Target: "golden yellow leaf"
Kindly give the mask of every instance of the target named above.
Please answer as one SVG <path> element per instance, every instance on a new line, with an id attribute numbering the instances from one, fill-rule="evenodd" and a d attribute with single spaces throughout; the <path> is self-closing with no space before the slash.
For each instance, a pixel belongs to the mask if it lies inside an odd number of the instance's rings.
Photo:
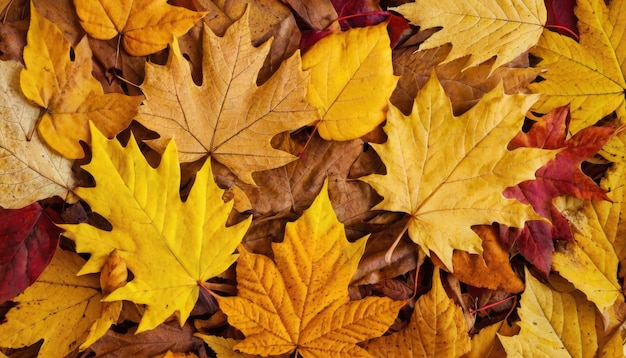
<path id="1" fill-rule="evenodd" d="M 176 138 L 179 149 L 180 160 L 184 162 L 196 160 L 208 154 L 214 159 L 225 165 L 246 183 L 254 183 L 251 173 L 281 166 L 296 159 L 293 155 L 273 148 L 270 143 L 271 138 L 278 133 L 297 129 L 318 119 L 315 109 L 308 105 L 304 97 L 309 76 L 300 70 L 300 58 L 298 52 L 283 63 L 280 69 L 259 88 L 256 84 L 257 75 L 269 50 L 270 41 L 255 49 L 251 44 L 247 15 L 229 28 L 223 38 L 217 37 L 205 26 L 203 36 L 203 78 L 201 86 L 196 86 L 192 80 L 189 68 L 175 42 L 172 47 L 166 67 L 147 63 L 145 81 L 141 87 L 147 98 L 136 119 L 146 126 L 160 133 L 162 138 L 151 142 L 152 146 L 158 149 L 164 148 L 169 138 Z"/>
<path id="2" fill-rule="evenodd" d="M 536 44 L 542 32 L 547 17 L 544 0 L 517 0 L 509 1 L 487 0 L 469 0 L 460 2 L 455 0 L 429 0 L 406 4 L 390 9 L 398 12 L 415 24 L 425 29 L 443 26 L 443 29 L 435 33 L 420 45 L 420 50 L 430 49 L 452 42 L 452 49 L 445 63 L 470 54 L 469 59 L 464 68 L 473 67 L 497 55 L 492 71 L 515 58 Z"/>
<path id="3" fill-rule="evenodd" d="M 614 161 L 613 165 L 608 169 L 606 174 L 601 183 L 602 188 L 608 191 L 608 195 L 612 202 L 610 209 L 604 212 L 600 219 L 609 240 L 612 245 L 620 263 L 619 276 L 622 278 L 626 276 L 626 235 L 623 234 L 626 232 L 626 187 L 626 162 L 621 154 L 626 154 L 626 131 L 622 131 L 616 135 L 611 139 L 615 145 L 610 151 L 617 154 L 612 160 Z"/>
<path id="4" fill-rule="evenodd" d="M 321 119 L 318 128 L 320 136 L 327 140 L 348 140 L 358 138 L 370 132 L 384 121 L 389 99 L 398 79 L 393 73 L 390 44 L 385 22 L 378 25 L 352 29 L 327 36 L 316 43 L 302 58 L 302 68 L 310 72 L 311 80 L 307 95 L 309 102 L 318 108 Z"/>
<path id="5" fill-rule="evenodd" d="M 72 162 L 52 151 L 43 143 L 35 129 L 36 122 L 39 116 L 40 108 L 34 106 L 27 101 L 19 91 L 19 72 L 23 67 L 15 62 L 1 61 L 0 66 L 0 134 L 0 159 L 2 163 L 0 171 L 0 206 L 6 208 L 21 208 L 35 201 L 58 195 L 63 198 L 68 198 L 69 190 L 75 185 L 71 169 Z"/>
<path id="6" fill-rule="evenodd" d="M 206 342 L 209 346 L 216 354 L 218 358 L 248 358 L 257 357 L 256 355 L 252 355 L 243 353 L 236 352 L 233 347 L 241 341 L 229 338 L 225 338 L 217 336 L 213 336 L 201 334 L 196 334 L 197 337 L 199 337 Z"/>
<path id="7" fill-rule="evenodd" d="M 431 290 L 417 300 L 409 325 L 400 332 L 371 340 L 367 343 L 366 350 L 374 357 L 457 357 L 469 352 L 471 346 L 470 339 L 467 333 L 468 327 L 463 315 L 462 309 L 453 302 L 447 295 L 445 290 L 442 286 L 439 269 L 435 269 L 434 272 Z"/>
<path id="8" fill-rule="evenodd" d="M 533 179 L 535 170 L 552 158 L 557 152 L 526 148 L 507 151 L 507 143 L 520 130 L 526 111 L 537 97 L 518 94 L 509 96 L 504 94 L 501 85 L 485 95 L 477 105 L 459 117 L 453 116 L 450 103 L 434 74 L 424 88 L 419 91 L 411 114 L 405 117 L 395 106 L 390 108 L 385 129 L 389 139 L 383 144 L 371 144 L 387 167 L 387 175 L 373 174 L 360 178 L 372 186 L 385 199 L 373 208 L 408 213 L 411 217 L 408 223 L 409 236 L 427 253 L 434 251 L 448 269 L 452 269 L 452 254 L 454 249 L 475 253 L 482 251 L 480 238 L 472 231 L 471 226 L 496 222 L 521 228 L 526 220 L 541 218 L 530 207 L 515 200 L 507 199 L 501 194 L 503 190 L 524 180 Z"/>
<path id="9" fill-rule="evenodd" d="M 102 40 L 108 40 L 120 35 L 124 48 L 131 56 L 143 56 L 151 54 L 163 49 L 172 41 L 172 36 L 179 37 L 186 33 L 190 28 L 207 13 L 196 12 L 180 7 L 169 5 L 166 0 L 118 0 L 114 1 L 106 0 L 74 0 L 74 2 L 81 26 L 91 37 Z"/>
<path id="10" fill-rule="evenodd" d="M 134 279 L 106 297 L 105 301 L 127 300 L 148 305 L 137 332 L 152 329 L 177 311 L 181 327 L 196 302 L 201 283 L 225 271 L 237 258 L 233 252 L 247 230 L 250 219 L 228 228 L 225 223 L 234 203 L 221 201 L 222 192 L 213 181 L 208 161 L 196 175 L 195 182 L 187 199 L 183 204 L 179 194 L 180 172 L 175 145 L 172 141 L 165 150 L 159 166 L 155 169 L 149 166 L 133 137 L 125 149 L 117 140 L 108 140 L 92 126 L 92 161 L 83 167 L 95 178 L 96 186 L 88 188 L 80 187 L 76 189 L 76 194 L 88 203 L 93 210 L 107 219 L 112 224 L 112 231 L 105 231 L 84 223 L 76 225 L 61 225 L 66 230 L 65 235 L 76 241 L 77 252 L 91 253 L 90 259 L 81 270 L 81 274 L 100 271 L 110 252 L 115 249 L 134 275 Z"/>
<path id="11" fill-rule="evenodd" d="M 93 121 L 98 128 L 109 138 L 126 128 L 137 111 L 143 96 L 127 96 L 116 93 L 105 94 L 100 84 L 92 75 L 92 54 L 86 38 L 82 39 L 72 51 L 69 43 L 54 24 L 38 14 L 34 6 L 31 6 L 31 18 L 27 38 L 28 43 L 24 50 L 24 60 L 26 67 L 21 73 L 21 87 L 24 94 L 28 99 L 45 109 L 38 126 L 39 133 L 44 141 L 63 156 L 72 159 L 83 158 L 84 152 L 78 141 L 90 142 L 89 129 L 89 121 Z"/>
<path id="12" fill-rule="evenodd" d="M 503 347 L 498 338 L 498 334 L 506 336 L 514 335 L 519 333 L 519 327 L 516 325 L 509 325 L 505 320 L 480 329 L 479 333 L 473 336 L 471 340 L 471 351 L 464 358 L 506 358 L 507 356 Z"/>
<path id="13" fill-rule="evenodd" d="M 39 357 L 63 357 L 77 348 L 87 336 L 87 332 L 91 325 L 100 315 L 101 297 L 97 275 L 75 276 L 84 262 L 80 256 L 70 252 L 58 249 L 49 265 L 33 285 L 28 288 L 14 300 L 18 305 L 7 313 L 6 317 L 7 321 L 0 325 L 0 347 L 18 348 L 33 344 L 42 339 L 44 340 L 39 352 Z"/>
<path id="14" fill-rule="evenodd" d="M 560 293 L 544 285 L 536 279 L 526 269 L 526 288 L 522 296 L 518 313 L 521 321 L 516 323 L 521 327 L 519 335 L 508 337 L 498 335 L 509 357 L 593 357 L 598 347 L 595 326 L 595 309 L 593 304 L 585 299 L 583 295 L 577 292 L 569 293 Z"/>
<path id="15" fill-rule="evenodd" d="M 241 247 L 237 266 L 238 292 L 237 297 L 217 297 L 220 307 L 228 317 L 229 323 L 243 332 L 246 338 L 234 348 L 247 354 L 274 355 L 295 351 L 303 357 L 363 357 L 368 355 L 357 343 L 383 334 L 396 317 L 399 309 L 405 303 L 384 297 L 369 297 L 356 301 L 350 301 L 347 288 L 363 253 L 366 238 L 350 244 L 346 239 L 343 225 L 338 221 L 332 208 L 325 183 L 321 192 L 309 209 L 295 222 L 287 223 L 284 242 L 272 244 L 274 259 L 258 254 L 253 254 Z"/>
<path id="16" fill-rule="evenodd" d="M 128 273 L 126 264 L 115 249 L 109 255 L 101 270 L 100 279 L 100 286 L 104 298 L 116 289 L 126 284 Z M 81 350 L 86 349 L 107 333 L 112 324 L 117 323 L 123 306 L 123 301 L 115 301 L 111 302 L 101 302 L 101 312 L 100 316 L 92 326 L 87 337 L 80 347 Z"/>
<path id="17" fill-rule="evenodd" d="M 573 241 L 559 243 L 552 255 L 552 268 L 587 296 L 587 299 L 595 304 L 600 312 L 604 312 L 608 307 L 612 306 L 621 293 L 620 285 L 617 280 L 618 264 L 618 259 L 612 244 L 613 238 L 608 237 L 614 231 L 618 224 L 615 217 L 608 219 L 615 208 L 621 206 L 621 200 L 615 203 L 607 201 L 584 201 L 573 198 L 560 198 L 555 203 L 570 223 L 574 237 Z"/>
<path id="18" fill-rule="evenodd" d="M 572 120 L 569 129 L 575 133 L 584 128 L 590 126 L 615 110 L 622 122 L 626 121 L 626 102 L 623 97 L 626 86 L 626 5 L 623 1 L 611 1 L 608 9 L 603 0 L 581 0 L 576 2 L 575 13 L 578 18 L 578 27 L 580 34 L 579 43 L 572 39 L 547 30 L 543 33 L 536 47 L 531 50 L 534 55 L 544 59 L 537 65 L 545 71 L 540 75 L 546 80 L 529 85 L 533 91 L 542 95 L 534 107 L 538 111 L 546 113 L 555 108 L 570 104 Z"/>

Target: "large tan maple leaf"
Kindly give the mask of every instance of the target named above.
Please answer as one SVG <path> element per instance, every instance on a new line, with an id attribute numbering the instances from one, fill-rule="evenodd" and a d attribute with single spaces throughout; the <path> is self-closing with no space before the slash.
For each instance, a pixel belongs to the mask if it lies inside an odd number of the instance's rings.
<path id="1" fill-rule="evenodd" d="M 252 172 L 279 167 L 295 159 L 293 155 L 273 148 L 270 142 L 273 136 L 281 132 L 297 129 L 318 119 L 316 109 L 308 104 L 305 98 L 309 75 L 301 71 L 301 62 L 299 52 L 284 62 L 278 71 L 260 87 L 256 85 L 257 76 L 269 51 L 270 41 L 257 48 L 252 47 L 247 14 L 228 29 L 223 37 L 218 37 L 205 26 L 203 33 L 203 77 L 201 86 L 195 85 L 191 77 L 189 65 L 184 59 L 176 43 L 172 47 L 168 61 L 165 67 L 147 63 L 145 80 L 141 87 L 147 98 L 136 119 L 149 128 L 160 133 L 161 138 L 149 143 L 155 148 L 162 149 L 169 138 L 176 138 L 181 162 L 189 162 L 207 155 L 225 165 L 245 182 L 253 184 Z"/>
<path id="2" fill-rule="evenodd" d="M 475 253 L 482 252 L 481 239 L 472 230 L 470 226 L 497 222 L 516 227 L 523 227 L 525 220 L 541 219 L 530 206 L 505 198 L 502 194 L 503 190 L 524 180 L 533 179 L 535 170 L 552 158 L 557 152 L 526 148 L 522 148 L 511 151 L 507 150 L 507 144 L 521 128 L 527 110 L 535 100 L 537 96 L 517 95 L 504 95 L 501 84 L 485 95 L 476 106 L 459 117 L 453 116 L 450 103 L 436 77 L 432 75 L 424 88 L 419 91 L 411 115 L 405 116 L 395 107 L 391 105 L 385 130 L 389 138 L 384 144 L 372 144 L 387 168 L 387 175 L 373 174 L 360 178 L 372 186 L 385 199 L 373 208 L 410 214 L 408 229 L 409 235 L 426 253 L 433 252 L 452 270 L 452 254 L 454 249 Z"/>

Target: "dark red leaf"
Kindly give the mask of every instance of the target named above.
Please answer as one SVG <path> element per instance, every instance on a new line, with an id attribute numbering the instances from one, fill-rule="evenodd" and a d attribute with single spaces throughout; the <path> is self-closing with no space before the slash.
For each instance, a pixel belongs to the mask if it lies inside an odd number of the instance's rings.
<path id="1" fill-rule="evenodd" d="M 20 209 L 4 209 L 0 211 L 0 278 L 0 303 L 11 299 L 23 291 L 34 282 L 48 265 L 54 254 L 60 237 L 61 229 L 54 225 L 53 220 L 60 222 L 60 218 L 54 211 L 45 209 L 36 201 L 35 203 Z"/>
<path id="2" fill-rule="evenodd" d="M 519 253 L 525 258 L 547 277 L 550 271 L 551 265 L 552 253 L 555 249 L 551 235 L 551 229 L 550 225 L 545 225 L 545 222 L 539 221 L 528 221 L 523 229 L 516 228 L 512 228 L 502 225 L 500 227 L 500 239 L 505 247 L 510 248 L 516 243 Z"/>
<path id="3" fill-rule="evenodd" d="M 383 10 L 379 7 L 378 0 L 330 0 L 338 15 L 337 21 L 342 31 L 354 28 L 372 26 L 388 20 L 387 30 L 390 36 L 390 45 L 393 49 L 399 41 L 403 32 L 409 28 L 408 22 L 402 17 Z M 322 38 L 332 33 L 331 28 L 302 31 L 302 35 L 299 48 L 304 52 Z"/>
<path id="4" fill-rule="evenodd" d="M 536 172 L 536 179 L 523 182 L 504 191 L 504 195 L 509 198 L 514 198 L 524 203 L 532 205 L 536 212 L 551 221 L 552 225 L 546 222 L 536 221 L 528 222 L 521 233 L 510 232 L 508 240 L 503 233 L 504 242 L 515 241 L 523 256 L 545 274 L 549 272 L 554 239 L 569 240 L 573 238 L 567 221 L 552 203 L 554 197 L 566 195 L 585 200 L 609 200 L 605 192 L 589 177 L 581 171 L 581 163 L 596 154 L 617 129 L 613 127 L 587 127 L 568 140 L 565 140 L 569 121 L 569 107 L 561 107 L 545 115 L 541 122 L 535 123 L 527 134 L 522 133 L 512 140 L 508 148 L 529 147 L 537 147 L 547 149 L 565 148 L 552 160 Z"/>
<path id="5" fill-rule="evenodd" d="M 575 38 L 578 42 L 579 36 L 577 25 L 577 19 L 574 13 L 574 8 L 576 4 L 576 0 L 545 0 L 545 3 L 547 11 L 547 18 L 546 27 L 557 30 L 560 34 Z"/>

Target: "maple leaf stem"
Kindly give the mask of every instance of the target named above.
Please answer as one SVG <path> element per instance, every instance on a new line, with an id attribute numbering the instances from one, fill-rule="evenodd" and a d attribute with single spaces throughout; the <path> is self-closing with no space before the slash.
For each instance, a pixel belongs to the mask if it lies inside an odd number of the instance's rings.
<path id="1" fill-rule="evenodd" d="M 299 153 L 298 156 L 299 159 L 302 159 L 304 155 L 304 153 L 309 144 L 313 136 L 314 136 L 318 129 L 318 127 L 321 122 L 321 121 L 322 120 L 318 121 L 314 127 L 312 132 L 308 138 L 305 144 Z"/>
<path id="2" fill-rule="evenodd" d="M 141 89 L 141 86 L 131 82 L 120 76 L 115 73 L 115 71 L 113 71 L 113 76 L 114 74 L 115 78 L 125 83 L 135 87 L 139 89 Z"/>
<path id="3" fill-rule="evenodd" d="M 404 234 L 408 229 L 410 220 L 407 220 L 407 222 L 401 231 L 392 245 L 388 250 L 385 255 L 385 262 L 389 264 L 391 261 L 392 255 Z"/>
<path id="4" fill-rule="evenodd" d="M 566 32 L 574 39 L 578 42 L 580 41 L 579 35 L 570 29 L 566 27 L 561 25 L 552 24 L 550 25 L 546 25 L 545 27 L 549 29 L 561 30 Z"/>
<path id="5" fill-rule="evenodd" d="M 470 314 L 475 314 L 476 312 L 483 311 L 501 304 L 507 301 L 512 300 L 514 301 L 509 310 L 509 311 L 505 317 L 504 320 L 508 319 L 508 318 L 513 311 L 516 306 L 517 302 L 517 297 L 516 295 L 512 295 L 510 296 L 505 298 L 478 308 L 470 310 Z"/>

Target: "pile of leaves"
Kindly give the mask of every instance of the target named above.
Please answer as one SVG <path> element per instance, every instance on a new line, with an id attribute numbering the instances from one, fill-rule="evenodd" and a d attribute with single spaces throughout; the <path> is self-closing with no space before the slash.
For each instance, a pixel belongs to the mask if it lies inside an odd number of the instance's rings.
<path id="1" fill-rule="evenodd" d="M 623 356 L 625 349 L 626 302 L 623 293 L 626 258 L 626 131 L 626 0 L 423 0 L 418 2 L 362 0 L 132 1 L 2 0 L 0 110 L 0 357 L 185 356 L 380 357 Z"/>

